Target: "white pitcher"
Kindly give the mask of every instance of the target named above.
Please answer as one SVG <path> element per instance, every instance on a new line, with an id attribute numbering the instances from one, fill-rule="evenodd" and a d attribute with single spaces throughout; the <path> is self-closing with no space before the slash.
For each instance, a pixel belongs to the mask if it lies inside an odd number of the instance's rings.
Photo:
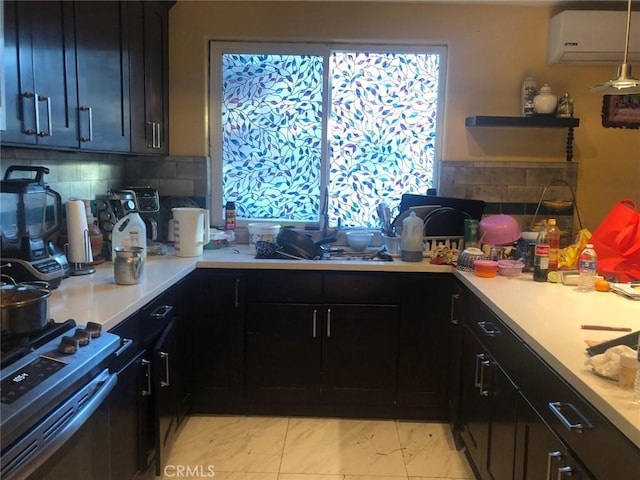
<path id="1" fill-rule="evenodd" d="M 203 251 L 203 246 L 209 243 L 210 239 L 209 235 L 210 223 L 208 210 L 199 208 L 172 208 L 175 246 L 175 252 L 176 256 L 185 257 L 193 257 L 202 255 Z"/>

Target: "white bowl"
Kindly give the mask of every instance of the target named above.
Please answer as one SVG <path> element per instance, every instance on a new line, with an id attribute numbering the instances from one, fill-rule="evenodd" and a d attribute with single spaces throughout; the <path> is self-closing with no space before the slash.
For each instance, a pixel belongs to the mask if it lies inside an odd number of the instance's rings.
<path id="1" fill-rule="evenodd" d="M 365 250 L 370 244 L 374 234 L 370 232 L 352 231 L 346 233 L 347 241 L 348 245 L 355 250 L 360 252 Z"/>

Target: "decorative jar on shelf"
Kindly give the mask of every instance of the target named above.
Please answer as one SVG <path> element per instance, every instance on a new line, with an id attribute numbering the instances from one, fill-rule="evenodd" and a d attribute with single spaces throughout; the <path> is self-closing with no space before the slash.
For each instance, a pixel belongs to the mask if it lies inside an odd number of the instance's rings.
<path id="1" fill-rule="evenodd" d="M 540 89 L 540 92 L 535 96 L 533 101 L 536 114 L 540 114 L 544 115 L 553 114 L 557 108 L 558 99 L 556 95 L 552 93 L 551 88 L 548 84 L 544 84 Z"/>

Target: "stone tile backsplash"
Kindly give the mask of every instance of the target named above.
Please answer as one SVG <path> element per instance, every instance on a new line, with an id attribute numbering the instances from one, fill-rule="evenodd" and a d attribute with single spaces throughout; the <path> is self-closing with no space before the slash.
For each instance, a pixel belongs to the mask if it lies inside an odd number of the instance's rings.
<path id="1" fill-rule="evenodd" d="M 95 199 L 96 195 L 106 194 L 109 189 L 116 190 L 129 185 L 147 185 L 159 190 L 161 196 L 186 196 L 203 200 L 208 194 L 208 157 L 136 156 L 78 152 L 64 152 L 48 150 L 3 147 L 0 154 L 2 159 L 1 170 L 2 178 L 8 165 L 45 166 L 51 170 L 45 177 L 45 182 L 61 195 L 63 202 L 71 198 Z"/>
<path id="2" fill-rule="evenodd" d="M 148 185 L 159 190 L 161 196 L 189 196 L 204 204 L 209 194 L 210 160 L 206 157 L 140 156 L 75 152 L 1 147 L 1 176 L 9 165 L 47 166 L 51 172 L 45 178 L 46 183 L 54 190 L 61 194 L 63 202 L 72 197 L 94 199 L 96 195 L 104 194 L 110 189 L 118 189 L 128 185 Z M 521 223 L 521 227 L 526 230 L 533 217 L 537 205 L 545 186 L 556 180 L 566 181 L 575 191 L 577 180 L 577 164 L 573 162 L 492 162 L 446 161 L 441 163 L 438 195 L 452 197 L 484 200 L 487 204 L 486 214 L 503 213 L 512 215 Z M 545 200 L 572 200 L 570 189 L 563 185 L 549 187 L 545 195 Z M 563 228 L 572 229 L 572 211 L 554 212 L 541 208 L 538 217 L 556 216 Z"/>
<path id="3" fill-rule="evenodd" d="M 573 201 L 571 188 L 575 192 L 577 182 L 578 164 L 573 162 L 554 163 L 546 162 L 490 162 L 448 161 L 441 163 L 439 195 L 443 196 L 484 200 L 487 204 L 484 213 L 491 214 L 505 213 L 515 217 L 523 230 L 528 230 L 533 220 L 539 202 L 546 186 L 551 184 L 544 194 L 544 200 L 561 201 Z M 573 209 L 569 208 L 562 211 L 552 211 L 541 205 L 536 219 L 555 217 L 562 229 L 570 230 L 574 228 Z M 566 182 L 570 187 L 560 182 Z"/>

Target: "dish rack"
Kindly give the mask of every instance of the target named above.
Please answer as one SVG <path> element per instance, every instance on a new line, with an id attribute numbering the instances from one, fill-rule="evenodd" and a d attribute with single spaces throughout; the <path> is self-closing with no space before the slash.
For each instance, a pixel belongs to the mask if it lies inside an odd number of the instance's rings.
<path id="1" fill-rule="evenodd" d="M 563 180 L 553 180 L 546 185 L 545 186 L 539 200 L 532 220 L 530 224 L 530 230 L 536 230 L 536 221 L 541 205 L 545 206 L 551 211 L 560 212 L 572 206 L 572 211 L 575 210 L 576 215 L 580 229 L 583 228 L 576 200 L 575 192 L 572 186 Z M 562 185 L 567 187 L 571 193 L 572 201 L 559 201 L 545 200 L 545 195 L 549 187 L 558 185 Z"/>

